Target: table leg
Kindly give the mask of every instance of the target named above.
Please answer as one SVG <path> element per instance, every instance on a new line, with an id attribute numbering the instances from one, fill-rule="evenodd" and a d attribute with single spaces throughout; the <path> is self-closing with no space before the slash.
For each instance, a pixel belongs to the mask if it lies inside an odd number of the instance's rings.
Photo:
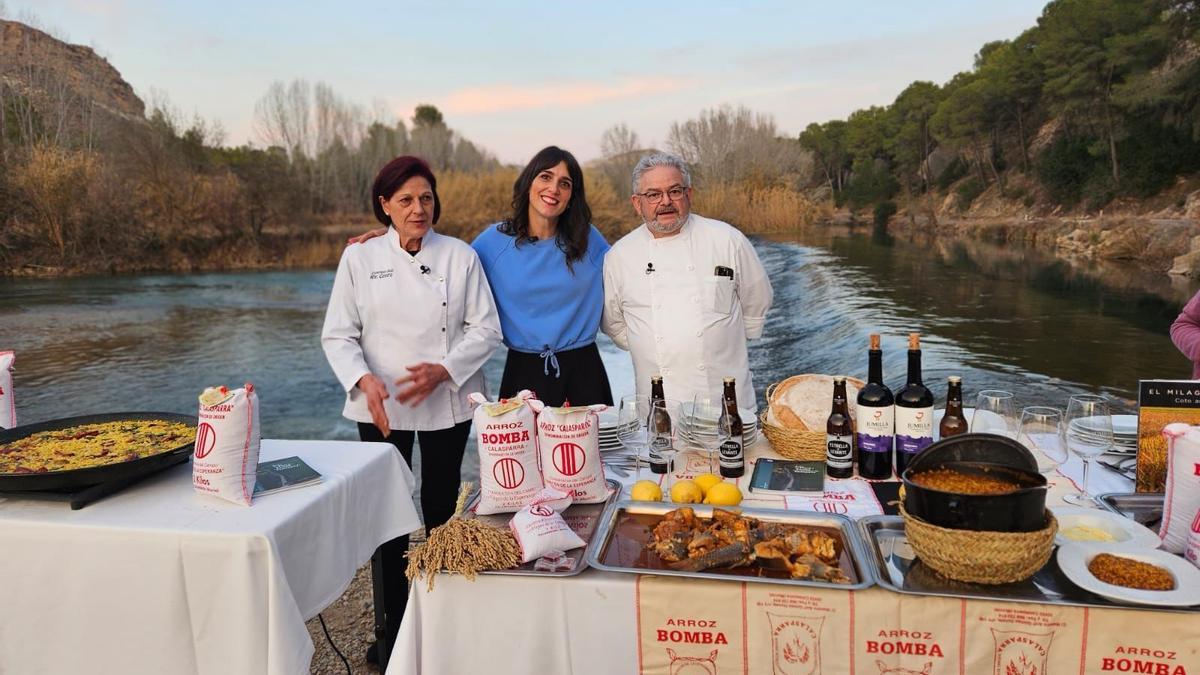
<path id="1" fill-rule="evenodd" d="M 390 657 L 391 646 L 386 625 L 385 609 L 384 566 L 384 558 L 383 547 L 378 547 L 371 558 L 372 581 L 374 612 L 374 632 L 376 640 L 376 653 L 378 657 L 380 673 L 386 672 L 387 664 Z"/>

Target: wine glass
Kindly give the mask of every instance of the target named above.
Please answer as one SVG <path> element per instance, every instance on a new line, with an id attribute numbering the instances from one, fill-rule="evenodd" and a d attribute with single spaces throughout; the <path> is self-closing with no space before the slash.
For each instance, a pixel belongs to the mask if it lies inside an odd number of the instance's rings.
<path id="1" fill-rule="evenodd" d="M 1064 431 L 1062 411 L 1056 408 L 1043 406 L 1032 406 L 1023 408 L 1017 440 L 1034 452 L 1039 462 L 1038 466 L 1039 472 L 1048 473 L 1062 465 L 1069 457 Z"/>
<path id="2" fill-rule="evenodd" d="M 1104 396 L 1092 395 L 1077 395 L 1070 398 L 1066 416 L 1067 425 L 1066 434 L 1069 449 L 1083 460 L 1084 466 L 1081 490 L 1078 494 L 1064 495 L 1064 501 L 1072 504 L 1084 506 L 1095 506 L 1095 501 L 1088 491 L 1088 477 L 1091 460 L 1109 450 L 1113 443 L 1112 421 L 1108 399 Z"/>
<path id="3" fill-rule="evenodd" d="M 723 409 L 723 399 L 700 395 L 694 397 L 687 419 L 688 438 L 691 442 L 705 451 L 709 459 L 709 473 L 716 473 L 715 464 L 715 459 L 718 450 L 723 442 L 728 439 L 730 431 L 728 425 L 720 425 Z"/>
<path id="4" fill-rule="evenodd" d="M 969 429 L 971 433 L 989 433 L 1014 438 L 1017 434 L 1017 421 L 1014 395 L 1010 392 L 999 390 L 983 390 L 978 393 L 976 401 L 976 407 L 970 422 Z"/>
<path id="5" fill-rule="evenodd" d="M 678 453 L 678 445 L 677 434 L 684 417 L 681 406 L 678 401 L 671 399 L 653 400 L 649 400 L 649 412 L 647 418 L 647 429 L 650 446 L 650 454 L 652 462 L 656 455 L 665 464 L 666 478 L 663 485 L 664 493 L 668 494 L 674 483 L 675 465 L 674 459 Z"/>
<path id="6" fill-rule="evenodd" d="M 618 409 L 617 424 L 617 437 L 623 447 L 630 451 L 633 455 L 634 461 L 634 480 L 641 480 L 641 466 L 643 458 L 648 454 L 649 438 L 647 428 L 650 406 L 648 396 L 630 394 L 621 398 Z"/>

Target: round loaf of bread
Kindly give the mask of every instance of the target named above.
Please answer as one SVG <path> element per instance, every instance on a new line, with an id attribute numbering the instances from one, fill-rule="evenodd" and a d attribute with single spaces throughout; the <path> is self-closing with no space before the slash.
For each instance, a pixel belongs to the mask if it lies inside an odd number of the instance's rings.
<path id="1" fill-rule="evenodd" d="M 819 431 L 823 430 L 830 413 L 832 404 L 834 375 L 804 374 L 791 377 L 776 385 L 769 399 L 768 422 L 781 427 L 800 430 Z M 859 390 L 866 384 L 859 379 L 846 376 L 847 398 L 852 419 L 855 412 L 854 402 Z"/>

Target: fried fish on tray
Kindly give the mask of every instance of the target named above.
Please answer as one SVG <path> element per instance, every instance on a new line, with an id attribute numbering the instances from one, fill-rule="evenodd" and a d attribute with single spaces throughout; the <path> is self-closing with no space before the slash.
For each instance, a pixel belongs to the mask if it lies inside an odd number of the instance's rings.
<path id="1" fill-rule="evenodd" d="M 667 513 L 655 527 L 647 547 L 654 551 L 671 569 L 694 572 L 723 567 L 730 568 L 754 565 L 785 571 L 792 579 L 813 579 L 839 583 L 851 583 L 838 565 L 840 553 L 839 541 L 828 533 L 800 526 L 777 523 L 762 523 L 757 519 L 714 508 L 712 520 L 699 519 L 691 507 L 682 507 Z"/>

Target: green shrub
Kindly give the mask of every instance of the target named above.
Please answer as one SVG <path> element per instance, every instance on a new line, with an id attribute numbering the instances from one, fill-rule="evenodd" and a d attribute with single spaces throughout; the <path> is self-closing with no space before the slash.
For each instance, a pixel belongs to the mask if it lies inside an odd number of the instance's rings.
<path id="1" fill-rule="evenodd" d="M 967 164 L 960 157 L 956 157 L 951 163 L 947 165 L 937 177 L 935 183 L 938 188 L 943 191 L 948 190 L 951 185 L 967 174 L 968 170 Z"/>
<path id="2" fill-rule="evenodd" d="M 1095 173 L 1105 169 L 1090 152 L 1089 147 L 1095 139 L 1080 137 L 1071 137 L 1063 135 L 1054 140 L 1036 159 L 1036 174 L 1039 181 L 1045 188 L 1050 199 L 1059 204 L 1070 207 L 1078 203 L 1083 196 L 1084 188 Z"/>
<path id="3" fill-rule="evenodd" d="M 964 211 L 968 210 L 974 201 L 985 189 L 984 185 L 976 177 L 972 177 L 959 184 L 955 191 L 956 193 L 956 206 L 960 211 Z"/>
<path id="4" fill-rule="evenodd" d="M 897 207 L 895 203 L 891 201 L 884 201 L 875 205 L 873 215 L 874 224 L 878 227 L 885 227 L 891 217 L 897 213 Z"/>

